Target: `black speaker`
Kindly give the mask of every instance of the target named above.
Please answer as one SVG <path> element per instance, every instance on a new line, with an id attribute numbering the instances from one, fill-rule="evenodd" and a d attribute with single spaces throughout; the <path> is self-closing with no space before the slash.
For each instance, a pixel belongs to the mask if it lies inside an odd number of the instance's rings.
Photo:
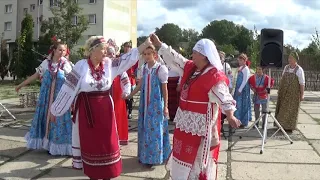
<path id="1" fill-rule="evenodd" d="M 282 67 L 283 53 L 283 31 L 279 29 L 263 29 L 261 30 L 260 41 L 260 66 L 265 67 L 273 67 L 280 68 Z"/>

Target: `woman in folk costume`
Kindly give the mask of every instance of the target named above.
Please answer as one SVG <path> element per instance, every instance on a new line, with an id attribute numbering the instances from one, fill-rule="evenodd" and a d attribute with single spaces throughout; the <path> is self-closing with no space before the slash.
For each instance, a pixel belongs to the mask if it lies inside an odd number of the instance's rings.
<path id="1" fill-rule="evenodd" d="M 35 74 L 30 77 L 19 85 L 16 89 L 17 92 L 22 87 L 41 77 L 42 81 L 37 105 L 35 114 L 31 126 L 30 131 L 26 134 L 27 148 L 34 149 L 46 149 L 52 155 L 72 155 L 72 127 L 71 114 L 69 110 L 67 110 L 58 117 L 54 117 L 50 112 L 50 108 L 65 80 L 66 75 L 71 72 L 72 68 L 68 60 L 62 57 L 66 49 L 65 45 L 61 43 L 55 43 L 52 47 L 52 52 L 50 57 L 52 58 L 44 60 L 36 70 Z"/>
<path id="2" fill-rule="evenodd" d="M 241 122 L 241 127 L 245 127 L 247 126 L 249 121 L 251 121 L 252 117 L 251 110 L 251 102 L 250 87 L 248 81 L 248 80 L 250 76 L 250 71 L 247 65 L 246 64 L 248 58 L 245 54 L 241 54 L 238 58 L 239 67 L 238 72 L 236 84 L 234 94 L 234 99 L 236 100 L 237 104 L 237 110 L 235 111 L 235 115 Z"/>
<path id="3" fill-rule="evenodd" d="M 182 76 L 181 85 L 181 90 L 180 103 L 174 121 L 177 125 L 174 131 L 173 144 L 173 150 L 167 166 L 170 170 L 170 175 L 173 180 L 212 180 L 216 179 L 217 173 L 217 161 L 219 153 L 220 139 L 220 123 L 219 114 L 220 108 L 227 116 L 229 122 L 232 127 L 238 127 L 241 123 L 232 115 L 235 109 L 235 102 L 228 90 L 228 80 L 222 71 L 222 67 L 219 55 L 213 42 L 208 39 L 200 39 L 193 48 L 192 61 L 186 59 L 164 43 L 161 42 L 155 34 L 151 34 L 151 40 L 155 46 L 160 47 L 159 54 L 163 56 L 163 59 L 169 67 L 177 72 Z"/>
<path id="4" fill-rule="evenodd" d="M 62 87 L 57 98 L 51 107 L 51 111 L 55 116 L 59 116 L 65 113 L 70 107 L 76 97 L 75 110 L 75 118 L 73 124 L 72 138 L 73 156 L 73 167 L 79 169 L 83 168 L 86 175 L 92 179 L 109 179 L 114 178 L 120 175 L 122 170 L 122 163 L 120 153 L 119 140 L 117 132 L 113 103 L 110 93 L 110 89 L 114 78 L 126 71 L 138 61 L 139 52 L 142 52 L 150 43 L 149 39 L 138 48 L 135 48 L 126 54 L 122 55 L 120 59 L 113 61 L 106 57 L 108 44 L 102 36 L 92 36 L 85 42 L 85 53 L 88 58 L 78 61 L 75 65 L 71 73 L 67 76 L 65 84 Z"/>
<path id="5" fill-rule="evenodd" d="M 250 87 L 254 93 L 253 100 L 255 116 L 255 120 L 257 120 L 263 112 L 267 112 L 268 91 L 267 90 L 269 83 L 269 76 L 264 74 L 263 71 L 262 67 L 258 66 L 256 69 L 256 73 L 250 77 L 248 81 L 250 86 Z M 271 78 L 270 84 L 270 88 L 272 88 L 274 84 L 274 79 Z M 266 119 L 266 116 L 264 116 L 262 122 L 262 128 L 264 128 L 264 123 Z M 261 110 L 260 112 L 260 108 L 261 106 Z"/>
<path id="6" fill-rule="evenodd" d="M 305 76 L 302 67 L 297 64 L 299 57 L 296 52 L 292 52 L 289 56 L 289 64 L 285 66 L 280 83 L 280 86 L 278 92 L 278 96 L 276 109 L 275 116 L 281 125 L 286 131 L 290 131 L 295 130 L 297 123 L 300 104 L 304 97 Z"/>
<path id="7" fill-rule="evenodd" d="M 167 160 L 171 150 L 169 137 L 168 124 L 168 94 L 167 90 L 168 70 L 164 65 L 156 61 L 156 52 L 154 46 L 149 46 L 143 53 L 143 57 L 146 62 L 146 64 L 142 66 L 141 73 L 140 82 L 133 91 L 127 98 L 130 98 L 140 90 L 139 116 L 138 117 L 138 154 L 139 162 L 148 166 L 161 164 Z"/>
<path id="8" fill-rule="evenodd" d="M 131 85 L 131 88 L 130 93 L 135 88 L 136 84 L 137 84 L 135 74 L 136 76 L 136 72 L 138 65 L 138 61 L 136 64 L 127 70 L 127 72 L 126 72 L 129 77 Z M 132 119 L 132 115 L 133 105 L 134 99 L 132 98 L 130 99 L 126 99 L 126 103 L 128 114 L 128 115 L 127 119 Z M 124 53 L 125 53 L 129 52 L 132 48 L 132 44 L 129 40 L 129 42 L 125 42 L 123 46 L 124 48 Z"/>
<path id="9" fill-rule="evenodd" d="M 126 72 L 123 72 L 123 73 L 115 77 L 112 84 L 111 95 L 114 103 L 115 115 L 120 144 L 121 145 L 127 145 L 128 143 L 128 123 L 126 103 L 123 97 L 125 97 L 129 95 L 131 91 L 131 86 L 129 78 Z M 119 48 L 115 45 L 110 45 L 107 50 L 108 57 L 113 59 L 113 61 L 118 61 L 119 57 L 117 59 L 116 56 L 116 51 L 117 53 Z M 109 40 L 109 44 L 113 44 L 110 42 Z"/>

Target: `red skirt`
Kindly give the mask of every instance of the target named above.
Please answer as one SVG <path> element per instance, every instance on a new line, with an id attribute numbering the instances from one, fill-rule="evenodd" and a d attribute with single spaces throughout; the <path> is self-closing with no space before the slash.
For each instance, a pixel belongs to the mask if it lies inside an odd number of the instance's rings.
<path id="1" fill-rule="evenodd" d="M 114 103 L 114 107 L 116 120 L 117 128 L 118 133 L 120 142 L 121 145 L 125 145 L 128 144 L 128 121 L 127 116 L 126 103 L 124 99 L 122 99 L 122 94 L 121 85 L 120 76 L 117 76 L 114 80 L 112 86 L 112 96 Z"/>
<path id="2" fill-rule="evenodd" d="M 89 92 L 87 93 L 83 92 L 79 94 L 76 105 L 79 110 L 79 114 L 78 118 L 79 122 L 79 130 L 81 154 L 84 172 L 88 177 L 96 179 L 108 179 L 118 177 L 122 171 L 122 163 L 120 153 L 119 141 L 117 133 L 116 124 L 112 100 L 109 94 L 109 90 L 105 92 Z"/>
<path id="3" fill-rule="evenodd" d="M 179 105 L 179 103 L 180 93 L 176 91 L 176 89 L 178 85 L 179 77 L 169 77 L 168 80 L 168 105 L 170 120 L 173 120 L 176 114 L 177 109 Z"/>

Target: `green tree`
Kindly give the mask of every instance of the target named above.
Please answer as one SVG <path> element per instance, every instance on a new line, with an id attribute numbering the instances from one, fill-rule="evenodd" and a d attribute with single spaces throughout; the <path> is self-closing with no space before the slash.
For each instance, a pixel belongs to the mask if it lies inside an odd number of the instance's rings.
<path id="1" fill-rule="evenodd" d="M 37 62 L 33 52 L 34 43 L 33 40 L 33 19 L 31 15 L 27 14 L 25 18 L 23 20 L 21 24 L 21 34 L 17 41 L 18 49 L 18 59 L 19 59 L 15 64 L 16 68 L 15 66 L 16 75 L 20 78 L 24 78 L 33 74 L 34 73 L 34 69 L 38 66 L 39 63 Z"/>
<path id="2" fill-rule="evenodd" d="M 221 45 L 224 44 L 232 44 L 233 40 L 233 39 L 238 33 L 238 28 L 236 28 L 236 25 L 231 21 L 224 20 L 218 21 L 219 20 L 215 20 L 211 22 L 208 25 L 202 29 L 202 35 L 200 35 L 204 38 L 207 38 L 214 39 L 216 43 Z"/>
<path id="3" fill-rule="evenodd" d="M 242 25 L 238 25 L 235 27 L 239 30 L 236 31 L 238 32 L 234 38 L 232 39 L 232 43 L 235 48 L 240 52 L 247 53 L 248 48 L 249 48 L 253 41 L 253 32 L 249 30 L 243 26 Z"/>
<path id="4" fill-rule="evenodd" d="M 180 41 L 185 42 L 189 42 L 197 40 L 199 37 L 199 32 L 198 32 L 194 29 L 183 29 L 182 32 L 182 37 Z"/>
<path id="5" fill-rule="evenodd" d="M 57 1 L 57 6 L 53 7 L 50 9 L 53 15 L 53 21 L 45 20 L 42 22 L 41 29 L 42 33 L 50 35 L 48 36 L 57 35 L 59 40 L 60 39 L 68 45 L 68 48 L 72 49 L 76 45 L 78 41 L 82 36 L 82 33 L 88 29 L 88 19 L 83 15 L 81 15 L 82 9 L 79 5 L 76 0 L 65 0 L 61 1 Z"/>
<path id="6" fill-rule="evenodd" d="M 260 53 L 259 55 L 260 49 L 260 36 L 255 26 L 254 25 L 253 35 L 253 39 L 251 45 L 248 47 L 247 52 L 248 57 L 251 62 L 251 68 L 255 68 L 260 61 Z"/>
<path id="7" fill-rule="evenodd" d="M 179 47 L 179 43 L 182 38 L 182 32 L 181 28 L 177 25 L 172 23 L 166 23 L 160 28 L 156 28 L 156 29 L 155 33 L 157 34 L 161 41 L 165 42 L 166 43 L 174 48 L 178 48 Z"/>
<path id="8" fill-rule="evenodd" d="M 1 45 L 1 53 L 0 70 L 0 76 L 2 80 L 3 80 L 6 75 L 7 77 L 9 66 L 8 68 L 9 64 L 9 59 L 8 52 L 6 47 L 7 44 L 5 40 L 2 40 Z"/>

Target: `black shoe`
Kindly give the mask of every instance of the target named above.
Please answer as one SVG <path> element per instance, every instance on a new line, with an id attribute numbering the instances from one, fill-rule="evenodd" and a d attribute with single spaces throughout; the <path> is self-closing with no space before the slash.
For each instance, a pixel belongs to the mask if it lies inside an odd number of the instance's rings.
<path id="1" fill-rule="evenodd" d="M 132 119 L 132 114 L 129 114 L 128 117 L 128 119 Z"/>

